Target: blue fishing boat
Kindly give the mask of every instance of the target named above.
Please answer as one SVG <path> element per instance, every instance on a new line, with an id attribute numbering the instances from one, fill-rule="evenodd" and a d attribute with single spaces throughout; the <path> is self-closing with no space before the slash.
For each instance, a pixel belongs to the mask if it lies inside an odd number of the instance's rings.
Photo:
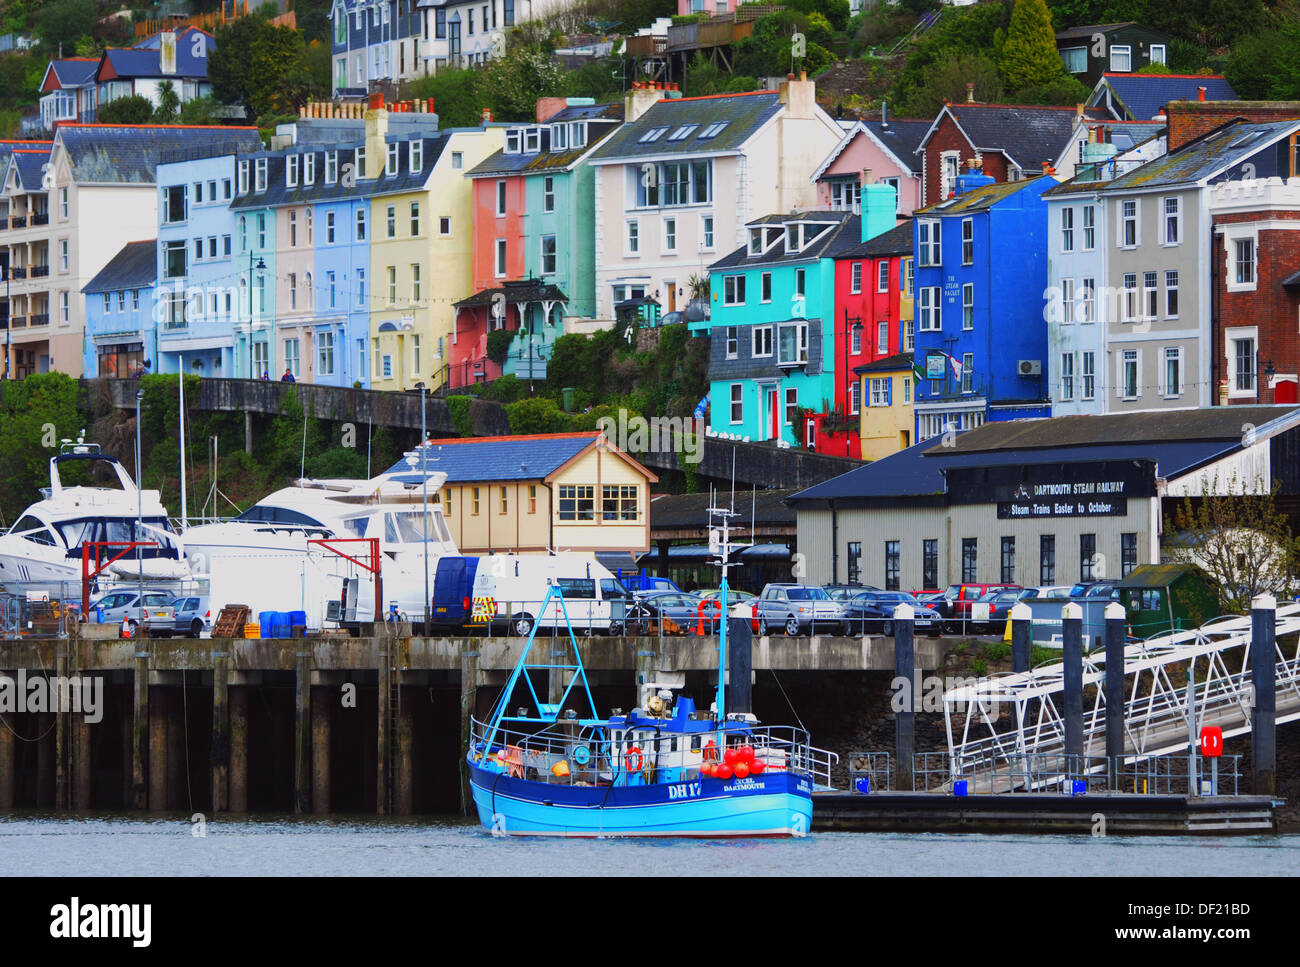
<path id="1" fill-rule="evenodd" d="M 728 554 L 727 519 L 732 512 L 712 508 L 709 514 L 722 516 L 722 527 L 714 532 L 722 566 L 718 685 L 713 709 L 698 711 L 692 698 L 653 682 L 640 684 L 639 706 L 625 714 L 617 708 L 607 717 L 599 717 L 560 588 L 549 586 L 542 610 L 557 608 L 568 636 L 537 640 L 539 625 L 535 626 L 487 723 L 472 720 L 467 760 L 473 797 L 482 824 L 495 834 L 576 837 L 664 836 L 676 837 L 803 836 L 810 831 L 814 788 L 828 788 L 833 754 L 813 747 L 804 729 L 760 725 L 751 713 L 725 714 L 726 627 Z M 546 661 L 531 661 L 535 645 L 547 655 Z M 530 704 L 516 706 L 516 693 Z"/>

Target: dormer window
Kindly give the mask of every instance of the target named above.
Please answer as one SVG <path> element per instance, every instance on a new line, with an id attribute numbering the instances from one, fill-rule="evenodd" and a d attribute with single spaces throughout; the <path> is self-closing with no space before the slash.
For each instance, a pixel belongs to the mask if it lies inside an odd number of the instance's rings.
<path id="1" fill-rule="evenodd" d="M 246 160 L 241 160 L 238 165 L 238 193 L 241 195 L 247 194 L 249 190 L 249 162 Z"/>
<path id="2" fill-rule="evenodd" d="M 267 185 L 267 158 L 261 157 L 255 159 L 254 172 L 254 191 L 258 193 L 265 192 Z"/>
<path id="3" fill-rule="evenodd" d="M 299 162 L 299 157 L 296 155 L 290 155 L 286 157 L 286 186 L 290 188 L 296 187 L 298 182 Z"/>
<path id="4" fill-rule="evenodd" d="M 365 151 L 364 147 L 357 147 L 354 151 L 354 176 L 359 179 L 365 177 Z"/>
<path id="5" fill-rule="evenodd" d="M 423 145 L 422 140 L 417 139 L 410 142 L 408 164 L 411 173 L 418 174 L 422 172 L 422 151 Z"/>
<path id="6" fill-rule="evenodd" d="M 827 230 L 828 226 L 824 224 L 803 224 L 802 229 L 803 234 L 802 241 L 802 246 L 805 247 L 817 238 Z"/>
<path id="7" fill-rule="evenodd" d="M 748 255 L 755 256 L 762 254 L 763 248 L 763 232 L 761 228 L 754 227 L 749 229 L 749 234 Z"/>
<path id="8" fill-rule="evenodd" d="M 550 146 L 550 151 L 559 151 L 566 150 L 567 146 L 567 125 L 563 124 L 551 125 L 550 132 L 550 137 L 551 141 Z"/>
<path id="9" fill-rule="evenodd" d="M 505 154 L 516 154 L 520 152 L 522 131 L 518 129 L 507 131 L 505 142 Z"/>
<path id="10" fill-rule="evenodd" d="M 668 126 L 652 128 L 645 132 L 639 139 L 639 143 L 648 143 L 656 141 L 663 136 L 664 133 L 668 131 Z"/>
<path id="11" fill-rule="evenodd" d="M 303 184 L 306 186 L 314 185 L 315 177 L 315 153 L 308 154 L 303 157 Z"/>
<path id="12" fill-rule="evenodd" d="M 524 152 L 530 154 L 538 153 L 541 149 L 541 132 L 539 128 L 530 128 L 525 130 L 524 135 Z"/>
<path id="13" fill-rule="evenodd" d="M 687 138 L 698 128 L 698 124 L 686 124 L 678 127 L 669 137 L 668 141 L 681 141 Z"/>
<path id="14" fill-rule="evenodd" d="M 399 151 L 401 146 L 397 143 L 392 143 L 387 145 L 387 152 L 385 173 L 391 175 L 396 175 L 400 169 Z"/>
<path id="15" fill-rule="evenodd" d="M 327 185 L 336 183 L 337 179 L 338 163 L 338 151 L 330 151 L 325 154 L 324 171 L 324 180 Z"/>
<path id="16" fill-rule="evenodd" d="M 800 225 L 796 224 L 786 226 L 785 233 L 785 248 L 788 253 L 800 251 L 801 247 L 800 240 Z"/>
<path id="17" fill-rule="evenodd" d="M 575 148 L 585 146 L 587 142 L 587 126 L 584 120 L 579 122 L 574 122 L 570 124 L 570 140 L 571 146 Z"/>

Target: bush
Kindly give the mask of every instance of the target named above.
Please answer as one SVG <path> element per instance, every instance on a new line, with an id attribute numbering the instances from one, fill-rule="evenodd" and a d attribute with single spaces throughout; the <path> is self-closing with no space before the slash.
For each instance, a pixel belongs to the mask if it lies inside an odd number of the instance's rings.
<path id="1" fill-rule="evenodd" d="M 554 401 L 545 396 L 522 400 L 506 405 L 506 410 L 511 434 L 537 434 L 565 432 L 572 428 L 571 418 L 560 409 Z"/>
<path id="2" fill-rule="evenodd" d="M 154 108 L 150 100 L 142 95 L 131 95 L 115 99 L 98 108 L 97 121 L 101 123 L 114 124 L 145 124 L 150 122 L 154 115 Z"/>
<path id="3" fill-rule="evenodd" d="M 515 338 L 518 330 L 497 329 L 488 334 L 486 351 L 488 358 L 499 365 L 503 364 L 509 352 L 511 344 Z"/>
<path id="4" fill-rule="evenodd" d="M 1059 77 L 1045 83 L 1031 86 L 1016 91 L 1012 96 L 1014 103 L 1072 106 L 1086 101 L 1091 90 L 1074 77 L 1062 73 Z"/>
<path id="5" fill-rule="evenodd" d="M 466 395 L 455 395 L 447 397 L 447 402 L 453 426 L 461 437 L 469 437 L 473 435 L 473 423 L 470 411 L 470 405 L 474 398 Z"/>
<path id="6" fill-rule="evenodd" d="M 480 398 L 503 403 L 511 403 L 523 398 L 528 394 L 528 385 L 513 375 L 505 375 L 489 383 L 482 385 L 478 394 Z"/>

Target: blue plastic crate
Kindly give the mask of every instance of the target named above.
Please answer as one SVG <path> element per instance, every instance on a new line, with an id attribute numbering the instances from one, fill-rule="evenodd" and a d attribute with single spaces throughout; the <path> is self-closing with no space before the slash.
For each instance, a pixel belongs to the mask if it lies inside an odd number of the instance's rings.
<path id="1" fill-rule="evenodd" d="M 855 779 L 855 792 L 866 795 L 870 793 L 870 776 L 860 776 Z"/>
<path id="2" fill-rule="evenodd" d="M 953 781 L 953 795 L 958 796 L 965 797 L 969 795 L 968 786 L 968 780 L 959 779 Z"/>

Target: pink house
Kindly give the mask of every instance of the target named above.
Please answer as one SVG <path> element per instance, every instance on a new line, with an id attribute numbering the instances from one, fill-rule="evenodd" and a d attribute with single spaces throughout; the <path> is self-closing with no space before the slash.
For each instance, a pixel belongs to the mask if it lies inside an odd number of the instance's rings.
<path id="1" fill-rule="evenodd" d="M 739 0 L 678 0 L 678 15 L 683 16 L 698 13 L 708 13 L 715 16 L 721 14 L 734 13 Z"/>
<path id="2" fill-rule="evenodd" d="M 910 216 L 914 210 L 922 205 L 921 184 L 922 161 L 916 150 L 930 125 L 929 121 L 888 119 L 883 108 L 880 120 L 859 121 L 846 131 L 840 142 L 812 176 L 817 186 L 819 207 L 835 210 L 854 210 L 858 202 L 864 171 L 870 171 L 870 181 L 892 184 L 897 190 L 899 217 Z"/>

